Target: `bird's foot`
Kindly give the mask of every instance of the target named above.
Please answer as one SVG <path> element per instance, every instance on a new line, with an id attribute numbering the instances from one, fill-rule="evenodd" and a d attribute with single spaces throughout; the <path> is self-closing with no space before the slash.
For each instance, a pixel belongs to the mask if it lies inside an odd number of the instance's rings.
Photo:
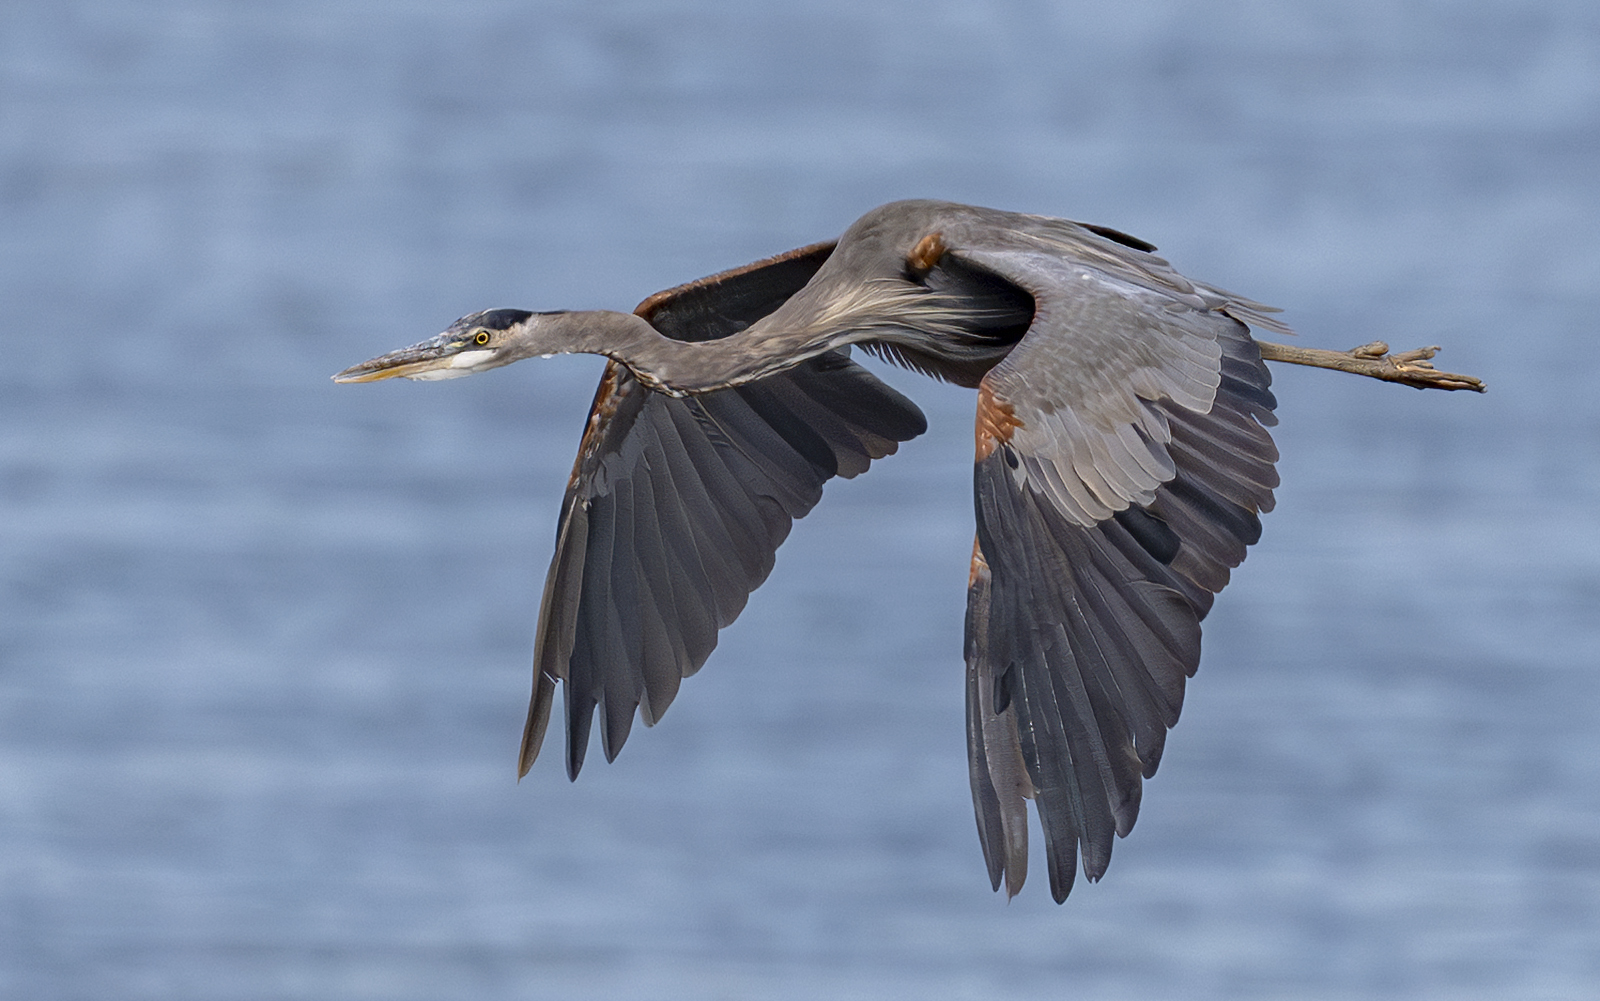
<path id="1" fill-rule="evenodd" d="M 1264 360 L 1284 362 L 1338 370 L 1411 386 L 1418 389 L 1470 390 L 1481 393 L 1486 391 L 1486 385 L 1476 377 L 1436 370 L 1430 361 L 1440 349 L 1435 345 L 1392 354 L 1387 342 L 1375 341 L 1344 352 L 1340 352 L 1263 342 L 1258 342 Z"/>

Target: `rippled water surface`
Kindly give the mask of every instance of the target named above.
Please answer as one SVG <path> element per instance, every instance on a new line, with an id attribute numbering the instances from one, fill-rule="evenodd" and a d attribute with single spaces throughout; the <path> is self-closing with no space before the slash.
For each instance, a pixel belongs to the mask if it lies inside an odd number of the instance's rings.
<path id="1" fill-rule="evenodd" d="M 1594 346 L 1600 291 L 1600 16 L 1591 3 L 646 3 L 18 2 L 0 12 L 0 995 L 17 998 L 378 998 L 1591 997 L 1600 983 L 1600 423 Z M 938 197 L 1100 221 L 1151 239 L 1185 272 L 1285 307 L 1308 345 L 1445 343 L 1441 364 L 1487 377 L 1489 396 L 1423 394 L 1326 372 L 1278 369 L 1283 485 L 1264 537 L 1208 619 L 1205 659 L 1140 820 L 1103 881 L 1054 906 L 1039 873 L 1013 903 L 989 893 L 971 817 L 963 754 L 960 625 L 970 535 L 970 396 L 899 371 L 886 375 L 925 405 L 932 430 L 858 481 L 838 482 L 781 551 L 776 571 L 662 723 L 569 786 L 554 760 L 514 783 L 537 590 L 597 362 L 569 357 L 442 385 L 333 386 L 328 374 L 488 306 L 627 308 L 654 289 L 837 233 L 872 204 L 907 195 Z"/>

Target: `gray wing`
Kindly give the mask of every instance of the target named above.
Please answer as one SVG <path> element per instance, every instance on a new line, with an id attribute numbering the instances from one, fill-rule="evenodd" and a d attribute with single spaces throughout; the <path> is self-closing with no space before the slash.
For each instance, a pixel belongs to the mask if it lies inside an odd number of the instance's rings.
<path id="1" fill-rule="evenodd" d="M 1261 323 L 1263 307 L 1184 280 L 1158 259 L 1102 240 L 1096 255 L 1077 252 L 1081 238 L 997 250 L 954 246 L 952 252 L 1021 286 L 1036 298 L 1030 331 L 980 385 L 975 480 L 977 527 L 967 622 L 969 760 L 979 831 L 993 885 L 1017 893 L 1027 872 L 1026 798 L 1033 798 L 1041 820 L 1053 897 L 1063 901 L 1073 884 L 1080 844 L 1086 876 L 1096 881 L 1109 864 L 1113 835 L 1127 835 L 1138 814 L 1143 778 L 1153 775 L 1199 658 L 1200 620 L 1260 532 L 1258 513 L 1272 508 L 1277 452 L 1265 428 L 1275 423 L 1269 375 L 1239 314 Z"/>
<path id="2" fill-rule="evenodd" d="M 822 355 L 770 379 L 680 401 L 644 388 L 617 362 L 608 365 L 589 417 L 563 504 L 536 632 L 534 689 L 520 758 L 520 774 L 531 768 L 544 738 L 558 680 L 564 682 L 568 774 L 575 778 L 583 762 L 597 708 L 606 759 L 613 759 L 629 734 L 636 706 L 647 725 L 660 718 L 676 694 L 682 678 L 696 672 L 716 646 L 718 630 L 730 624 L 773 567 L 775 553 L 795 520 L 811 510 L 831 476 L 855 476 L 927 427 L 916 406 L 840 352 Z M 696 341 L 724 336 L 769 312 L 805 284 L 831 249 L 831 244 L 808 248 L 653 296 L 637 310 L 669 336 Z"/>

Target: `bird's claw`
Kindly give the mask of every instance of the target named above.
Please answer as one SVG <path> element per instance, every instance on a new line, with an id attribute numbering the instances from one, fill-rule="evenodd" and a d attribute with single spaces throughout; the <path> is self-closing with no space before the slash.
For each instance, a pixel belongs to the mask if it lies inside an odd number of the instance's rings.
<path id="1" fill-rule="evenodd" d="M 1481 380 L 1473 376 L 1437 371 L 1430 360 L 1441 350 L 1438 346 L 1428 346 L 1391 354 L 1388 343 L 1375 341 L 1349 350 L 1348 355 L 1365 363 L 1375 363 L 1382 371 L 1370 373 L 1380 378 L 1420 388 L 1435 388 L 1449 390 L 1470 390 L 1483 393 L 1487 389 Z"/>

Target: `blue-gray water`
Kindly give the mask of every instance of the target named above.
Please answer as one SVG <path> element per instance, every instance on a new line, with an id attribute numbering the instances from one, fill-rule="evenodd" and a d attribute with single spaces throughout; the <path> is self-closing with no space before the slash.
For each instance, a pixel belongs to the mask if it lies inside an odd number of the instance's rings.
<path id="1" fill-rule="evenodd" d="M 1589 0 L 1461 3 L 600 3 L 16 2 L 0 13 L 0 996 L 23 998 L 499 998 L 1592 997 L 1600 984 L 1600 408 L 1595 390 L 1600 271 L 1600 14 Z M 894 371 L 931 414 L 932 431 L 858 481 L 837 483 L 781 551 L 776 572 L 661 724 L 570 786 L 551 759 L 514 784 L 534 615 L 559 497 L 598 366 L 592 358 L 531 363 L 458 383 L 334 387 L 328 374 L 487 306 L 627 308 L 652 290 L 836 233 L 868 206 L 908 195 L 940 197 L 1105 222 L 1152 240 L 1185 272 L 1284 307 L 1308 345 L 1445 343 L 1441 364 L 1488 378 L 1488 397 L 1415 392 L 1327 372 L 1277 369 L 1283 485 L 1264 537 L 1207 622 L 1205 658 L 1136 831 L 1118 845 L 1108 878 L 1055 907 L 1039 871 L 1011 905 L 989 892 L 969 810 L 961 720 L 960 624 L 970 532 L 970 397 Z"/>

